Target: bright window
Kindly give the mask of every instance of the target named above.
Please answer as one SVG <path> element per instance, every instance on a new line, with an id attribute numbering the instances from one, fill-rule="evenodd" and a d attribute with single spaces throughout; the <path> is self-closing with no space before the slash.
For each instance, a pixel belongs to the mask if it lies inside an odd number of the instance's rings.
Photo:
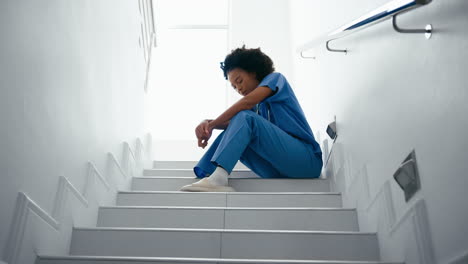
<path id="1" fill-rule="evenodd" d="M 158 25 L 165 27 L 176 25 L 228 25 L 228 0 L 155 0 L 156 9 L 158 10 Z"/>
<path id="2" fill-rule="evenodd" d="M 155 0 L 157 45 L 152 60 L 152 89 L 155 94 L 152 107 L 156 120 L 153 120 L 153 134 L 156 139 L 171 140 L 195 140 L 194 129 L 199 122 L 205 118 L 214 119 L 226 108 L 227 83 L 223 76 L 220 65 L 227 53 L 228 47 L 228 1 L 216 0 L 189 1 L 185 0 Z"/>

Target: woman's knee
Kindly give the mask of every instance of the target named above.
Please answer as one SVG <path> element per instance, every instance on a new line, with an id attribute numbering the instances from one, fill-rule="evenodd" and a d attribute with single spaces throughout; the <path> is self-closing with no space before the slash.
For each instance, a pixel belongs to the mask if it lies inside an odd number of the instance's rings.
<path id="1" fill-rule="evenodd" d="M 234 116 L 232 119 L 244 119 L 254 115 L 256 114 L 252 111 L 248 110 L 243 110 L 241 111 L 240 111 L 235 115 Z"/>
<path id="2" fill-rule="evenodd" d="M 231 119 L 230 123 L 231 122 L 235 123 L 240 122 L 244 122 L 255 119 L 255 117 L 258 117 L 258 115 L 252 111 L 248 110 L 243 110 L 239 112 Z"/>

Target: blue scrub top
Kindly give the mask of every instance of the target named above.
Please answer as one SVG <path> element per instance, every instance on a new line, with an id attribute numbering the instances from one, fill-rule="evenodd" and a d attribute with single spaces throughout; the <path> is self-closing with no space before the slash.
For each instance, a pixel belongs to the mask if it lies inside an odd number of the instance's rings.
<path id="1" fill-rule="evenodd" d="M 278 127 L 292 136 L 312 145 L 314 153 L 322 153 L 320 146 L 315 139 L 312 131 L 306 119 L 303 111 L 290 85 L 286 79 L 281 73 L 273 72 L 265 77 L 257 87 L 265 86 L 270 88 L 273 92 L 271 96 L 264 99 L 258 106 L 258 114 L 267 119 Z"/>

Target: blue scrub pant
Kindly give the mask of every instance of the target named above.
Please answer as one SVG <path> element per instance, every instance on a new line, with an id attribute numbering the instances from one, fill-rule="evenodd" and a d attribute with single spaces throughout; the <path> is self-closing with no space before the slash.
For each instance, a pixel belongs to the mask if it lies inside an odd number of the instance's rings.
<path id="1" fill-rule="evenodd" d="M 312 145 L 306 143 L 288 134 L 261 116 L 250 110 L 241 111 L 232 118 L 226 130 L 221 133 L 211 145 L 205 154 L 194 168 L 194 172 L 198 178 L 206 177 L 213 173 L 217 166 L 221 166 L 230 174 L 238 160 L 239 160 L 259 176 L 263 178 L 316 178 L 320 176 L 321 171 L 323 164 L 321 153 L 313 153 Z"/>

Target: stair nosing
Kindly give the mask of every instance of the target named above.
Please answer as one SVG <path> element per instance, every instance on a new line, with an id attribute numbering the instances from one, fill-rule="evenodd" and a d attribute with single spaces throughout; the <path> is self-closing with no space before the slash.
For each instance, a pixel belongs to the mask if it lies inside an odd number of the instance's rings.
<path id="1" fill-rule="evenodd" d="M 143 179 L 151 179 L 155 178 L 160 179 L 197 179 L 196 177 L 178 176 L 137 176 L 132 178 Z"/>
<path id="2" fill-rule="evenodd" d="M 169 257 L 149 257 L 127 256 L 99 256 L 77 255 L 67 255 L 63 256 L 55 255 L 38 255 L 38 259 L 54 259 L 77 260 L 92 260 L 94 259 L 100 261 L 100 260 L 105 261 L 109 260 L 112 261 L 130 261 L 134 260 L 139 261 L 157 261 L 198 262 L 202 263 L 207 262 L 215 262 L 247 263 L 251 262 L 262 263 L 308 263 L 312 264 L 317 263 L 342 264 L 354 264 L 358 263 L 360 264 L 364 263 L 369 264 L 404 264 L 404 262 L 371 261 L 360 261 L 332 260 L 312 260 L 290 259 L 244 259 L 222 258 L 191 258 Z"/>
<path id="3" fill-rule="evenodd" d="M 231 207 L 233 206 L 227 207 L 223 207 L 215 206 L 211 207 L 205 206 L 131 206 L 125 205 L 127 206 L 102 206 L 98 208 L 103 209 L 154 209 L 187 210 L 187 209 L 194 210 L 245 210 L 252 211 L 257 210 L 270 211 L 274 210 L 279 211 L 356 211 L 356 208 L 351 208 L 329 207 Z"/>
<path id="4" fill-rule="evenodd" d="M 229 181 L 236 180 L 287 180 L 295 181 L 302 180 L 308 180 L 315 181 L 320 180 L 325 181 L 328 179 L 316 178 L 270 178 L 250 177 L 246 177 L 244 178 L 229 178 Z M 139 177 L 141 176 L 136 176 L 132 178 L 141 179 L 155 179 L 153 178 L 160 179 L 202 179 L 200 178 L 195 177 L 177 176 L 145 176 Z"/>
<path id="5" fill-rule="evenodd" d="M 374 236 L 378 233 L 374 232 L 346 231 L 333 231 L 291 230 L 271 230 L 249 229 L 222 229 L 190 228 L 159 228 L 137 227 L 73 227 L 73 230 L 94 231 L 136 231 L 159 232 L 157 231 L 165 232 L 197 232 L 220 233 L 251 233 L 274 234 L 319 234 L 342 235 L 362 235 L 367 236 L 371 235 Z"/>
<path id="6" fill-rule="evenodd" d="M 170 171 L 192 171 L 193 173 L 193 169 L 180 169 L 170 168 L 166 169 L 162 168 L 154 168 L 152 169 L 144 169 L 144 171 L 159 171 L 163 170 Z M 232 172 L 252 172 L 251 170 L 247 169 L 233 169 Z"/>
<path id="7" fill-rule="evenodd" d="M 198 195 L 207 194 L 213 194 L 226 195 L 224 194 L 233 195 L 246 195 L 244 194 L 251 195 L 341 195 L 341 193 L 339 192 L 193 192 L 173 191 L 118 191 L 119 194 L 196 194 L 194 195 L 200 194 Z"/>

